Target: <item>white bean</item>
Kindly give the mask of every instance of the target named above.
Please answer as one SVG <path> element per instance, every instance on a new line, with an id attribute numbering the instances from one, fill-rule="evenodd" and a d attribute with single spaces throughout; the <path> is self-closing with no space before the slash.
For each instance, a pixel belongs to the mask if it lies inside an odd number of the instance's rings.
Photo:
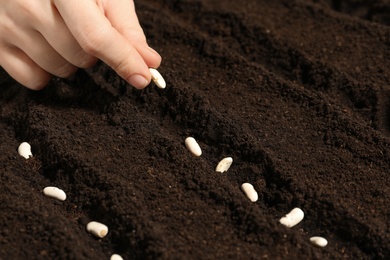
<path id="1" fill-rule="evenodd" d="M 199 145 L 196 140 L 192 137 L 187 137 L 185 140 L 185 145 L 190 152 L 195 156 L 201 156 L 202 152 L 202 151 Z"/>
<path id="2" fill-rule="evenodd" d="M 100 238 L 102 238 L 106 236 L 108 232 L 108 228 L 107 226 L 103 224 L 98 222 L 93 221 L 88 223 L 86 228 L 88 232 L 89 232 L 94 235 Z"/>
<path id="3" fill-rule="evenodd" d="M 43 194 L 48 197 L 54 198 L 59 200 L 64 201 L 66 200 L 66 195 L 64 191 L 56 187 L 55 187 L 50 186 L 43 189 Z"/>
<path id="4" fill-rule="evenodd" d="M 123 259 L 120 255 L 116 254 L 112 254 L 114 255 L 111 255 L 110 260 L 123 260 Z"/>
<path id="5" fill-rule="evenodd" d="M 26 159 L 30 159 L 28 158 L 32 157 L 31 148 L 30 144 L 26 142 L 24 142 L 19 145 L 18 150 L 19 155 L 20 155 Z"/>
<path id="6" fill-rule="evenodd" d="M 296 225 L 302 221 L 304 217 L 304 212 L 299 208 L 295 208 L 292 210 L 286 215 L 280 219 L 280 223 L 290 228 Z"/>
<path id="7" fill-rule="evenodd" d="M 310 238 L 311 243 L 316 246 L 319 247 L 323 247 L 327 246 L 328 242 L 325 238 L 317 236 L 314 236 Z"/>
<path id="8" fill-rule="evenodd" d="M 153 82 L 160 88 L 164 89 L 166 87 L 166 83 L 164 79 L 160 73 L 155 69 L 153 68 L 149 68 Z"/>
<path id="9" fill-rule="evenodd" d="M 248 183 L 243 183 L 241 186 L 241 187 L 243 191 L 246 195 L 252 202 L 256 202 L 258 199 L 258 194 L 254 188 L 252 184 Z"/>
<path id="10" fill-rule="evenodd" d="M 223 173 L 224 172 L 228 171 L 230 167 L 231 166 L 233 161 L 232 157 L 227 157 L 223 159 L 218 163 L 218 164 L 215 170 L 217 172 Z"/>

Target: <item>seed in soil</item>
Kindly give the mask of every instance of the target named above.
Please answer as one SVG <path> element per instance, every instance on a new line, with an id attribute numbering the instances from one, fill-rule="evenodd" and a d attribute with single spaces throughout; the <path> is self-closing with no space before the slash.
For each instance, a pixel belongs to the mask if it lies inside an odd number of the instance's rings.
<path id="1" fill-rule="evenodd" d="M 190 152 L 195 156 L 201 156 L 202 152 L 202 151 L 199 145 L 196 140 L 192 137 L 187 137 L 185 140 L 185 145 Z"/>
<path id="2" fill-rule="evenodd" d="M 310 238 L 310 242 L 314 245 L 318 247 L 323 247 L 327 246 L 328 242 L 325 238 L 317 236 L 314 236 Z"/>
<path id="3" fill-rule="evenodd" d="M 54 198 L 61 201 L 65 201 L 66 199 L 66 195 L 64 191 L 56 187 L 55 187 L 50 186 L 43 189 L 43 194 L 48 197 Z"/>
<path id="4" fill-rule="evenodd" d="M 19 155 L 20 155 L 26 159 L 30 159 L 28 158 L 32 157 L 31 148 L 30 144 L 26 142 L 24 142 L 19 145 L 18 150 Z"/>
<path id="5" fill-rule="evenodd" d="M 108 232 L 108 227 L 105 225 L 101 223 L 94 221 L 88 223 L 86 228 L 88 232 L 96 236 L 97 237 L 102 238 L 106 236 Z"/>
<path id="6" fill-rule="evenodd" d="M 166 83 L 164 79 L 160 73 L 155 69 L 153 68 L 149 68 L 153 82 L 160 88 L 163 89 L 166 87 Z"/>
<path id="7" fill-rule="evenodd" d="M 243 191 L 246 195 L 252 202 L 256 202 L 258 199 L 258 194 L 254 188 L 252 184 L 248 183 L 243 183 L 241 186 L 241 187 Z"/>
<path id="8" fill-rule="evenodd" d="M 232 157 L 227 157 L 223 159 L 218 163 L 218 164 L 215 170 L 217 172 L 223 173 L 224 172 L 228 171 L 233 161 Z"/>
<path id="9" fill-rule="evenodd" d="M 116 254 L 112 254 L 114 255 L 111 255 L 110 260 L 123 260 L 123 259 L 120 255 Z"/>
<path id="10" fill-rule="evenodd" d="M 304 217 L 304 212 L 299 208 L 295 208 L 292 210 L 286 215 L 280 219 L 280 223 L 290 228 L 296 225 L 302 221 Z"/>

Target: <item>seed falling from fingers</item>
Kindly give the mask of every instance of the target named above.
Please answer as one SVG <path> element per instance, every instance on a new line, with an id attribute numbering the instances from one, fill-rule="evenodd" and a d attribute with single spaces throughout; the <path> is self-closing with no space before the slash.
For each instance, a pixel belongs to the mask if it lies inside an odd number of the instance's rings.
<path id="1" fill-rule="evenodd" d="M 195 156 L 201 156 L 202 152 L 202 151 L 199 145 L 196 140 L 192 137 L 187 137 L 185 140 L 185 145 L 190 152 Z"/>
<path id="2" fill-rule="evenodd" d="M 290 228 L 296 225 L 302 221 L 304 217 L 304 212 L 299 208 L 295 208 L 292 210 L 286 215 L 280 219 L 280 223 Z"/>
<path id="3" fill-rule="evenodd" d="M 31 149 L 31 145 L 29 143 L 25 142 L 24 142 L 19 145 L 18 150 L 19 155 L 20 155 L 26 159 L 30 159 L 28 158 L 32 157 Z"/>
<path id="4" fill-rule="evenodd" d="M 232 157 L 227 157 L 223 159 L 218 163 L 218 164 L 215 170 L 217 172 L 223 173 L 224 172 L 228 171 L 233 161 Z"/>
<path id="5" fill-rule="evenodd" d="M 246 195 L 252 202 L 256 202 L 258 199 L 258 194 L 254 188 L 252 184 L 248 183 L 243 183 L 241 186 L 241 188 Z"/>
<path id="6" fill-rule="evenodd" d="M 164 79 L 160 73 L 155 69 L 153 68 L 149 68 L 153 82 L 160 88 L 163 89 L 166 87 L 166 83 Z"/>
<path id="7" fill-rule="evenodd" d="M 52 187 L 50 186 L 43 189 L 43 194 L 48 197 L 54 198 L 61 201 L 65 201 L 66 199 L 66 195 L 64 191 L 56 187 Z"/>
<path id="8" fill-rule="evenodd" d="M 103 224 L 98 222 L 93 221 L 88 223 L 86 228 L 88 232 L 89 232 L 97 237 L 102 238 L 106 236 L 108 232 L 108 228 L 107 226 Z"/>
<path id="9" fill-rule="evenodd" d="M 315 236 L 310 238 L 310 242 L 314 245 L 318 247 L 323 247 L 327 246 L 328 242 L 325 238 L 317 236 Z"/>

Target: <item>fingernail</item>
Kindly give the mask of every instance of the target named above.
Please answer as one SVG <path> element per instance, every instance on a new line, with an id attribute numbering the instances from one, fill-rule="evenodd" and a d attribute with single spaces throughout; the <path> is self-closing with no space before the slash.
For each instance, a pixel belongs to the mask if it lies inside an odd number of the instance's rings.
<path id="1" fill-rule="evenodd" d="M 128 81 L 131 85 L 138 89 L 141 89 L 146 87 L 149 83 L 149 81 L 147 79 L 140 75 L 136 74 L 131 76 Z"/>

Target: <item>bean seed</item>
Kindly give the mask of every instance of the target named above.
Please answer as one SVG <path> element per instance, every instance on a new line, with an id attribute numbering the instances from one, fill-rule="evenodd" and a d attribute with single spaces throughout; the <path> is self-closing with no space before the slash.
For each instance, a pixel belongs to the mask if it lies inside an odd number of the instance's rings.
<path id="1" fill-rule="evenodd" d="M 110 260 L 123 260 L 123 259 L 120 255 L 116 254 L 112 254 L 114 255 L 111 255 Z"/>
<path id="2" fill-rule="evenodd" d="M 149 68 L 152 78 L 153 82 L 160 88 L 164 89 L 166 87 L 166 83 L 164 79 L 160 73 L 155 69 L 153 68 Z"/>
<path id="3" fill-rule="evenodd" d="M 258 199 L 258 194 L 254 188 L 252 184 L 248 183 L 243 183 L 241 186 L 241 187 L 243 191 L 246 195 L 252 202 L 256 202 Z"/>
<path id="4" fill-rule="evenodd" d="M 201 156 L 202 152 L 202 151 L 199 145 L 196 140 L 192 137 L 187 137 L 185 140 L 185 145 L 190 152 L 195 156 Z"/>
<path id="5" fill-rule="evenodd" d="M 94 235 L 100 238 L 102 238 L 106 236 L 108 232 L 108 228 L 107 226 L 103 224 L 98 222 L 93 221 L 88 223 L 86 228 L 88 232 L 89 232 Z"/>
<path id="6" fill-rule="evenodd" d="M 323 247 L 327 246 L 328 242 L 325 238 L 317 236 L 313 236 L 315 237 L 311 237 L 310 240 L 312 244 L 318 247 Z"/>
<path id="7" fill-rule="evenodd" d="M 64 201 L 66 200 L 66 195 L 64 191 L 56 187 L 52 187 L 50 186 L 43 189 L 43 194 L 48 197 L 54 198 L 59 200 Z"/>
<path id="8" fill-rule="evenodd" d="M 227 157 L 223 159 L 218 163 L 218 164 L 215 170 L 217 172 L 223 173 L 224 172 L 228 171 L 233 161 L 232 157 Z"/>
<path id="9" fill-rule="evenodd" d="M 20 155 L 26 159 L 30 159 L 28 158 L 32 157 L 31 148 L 30 144 L 26 142 L 24 142 L 19 145 L 18 150 L 19 155 Z"/>
<path id="10" fill-rule="evenodd" d="M 296 225 L 302 221 L 304 217 L 304 212 L 299 208 L 295 208 L 292 210 L 286 215 L 280 219 L 280 223 L 290 228 Z"/>

